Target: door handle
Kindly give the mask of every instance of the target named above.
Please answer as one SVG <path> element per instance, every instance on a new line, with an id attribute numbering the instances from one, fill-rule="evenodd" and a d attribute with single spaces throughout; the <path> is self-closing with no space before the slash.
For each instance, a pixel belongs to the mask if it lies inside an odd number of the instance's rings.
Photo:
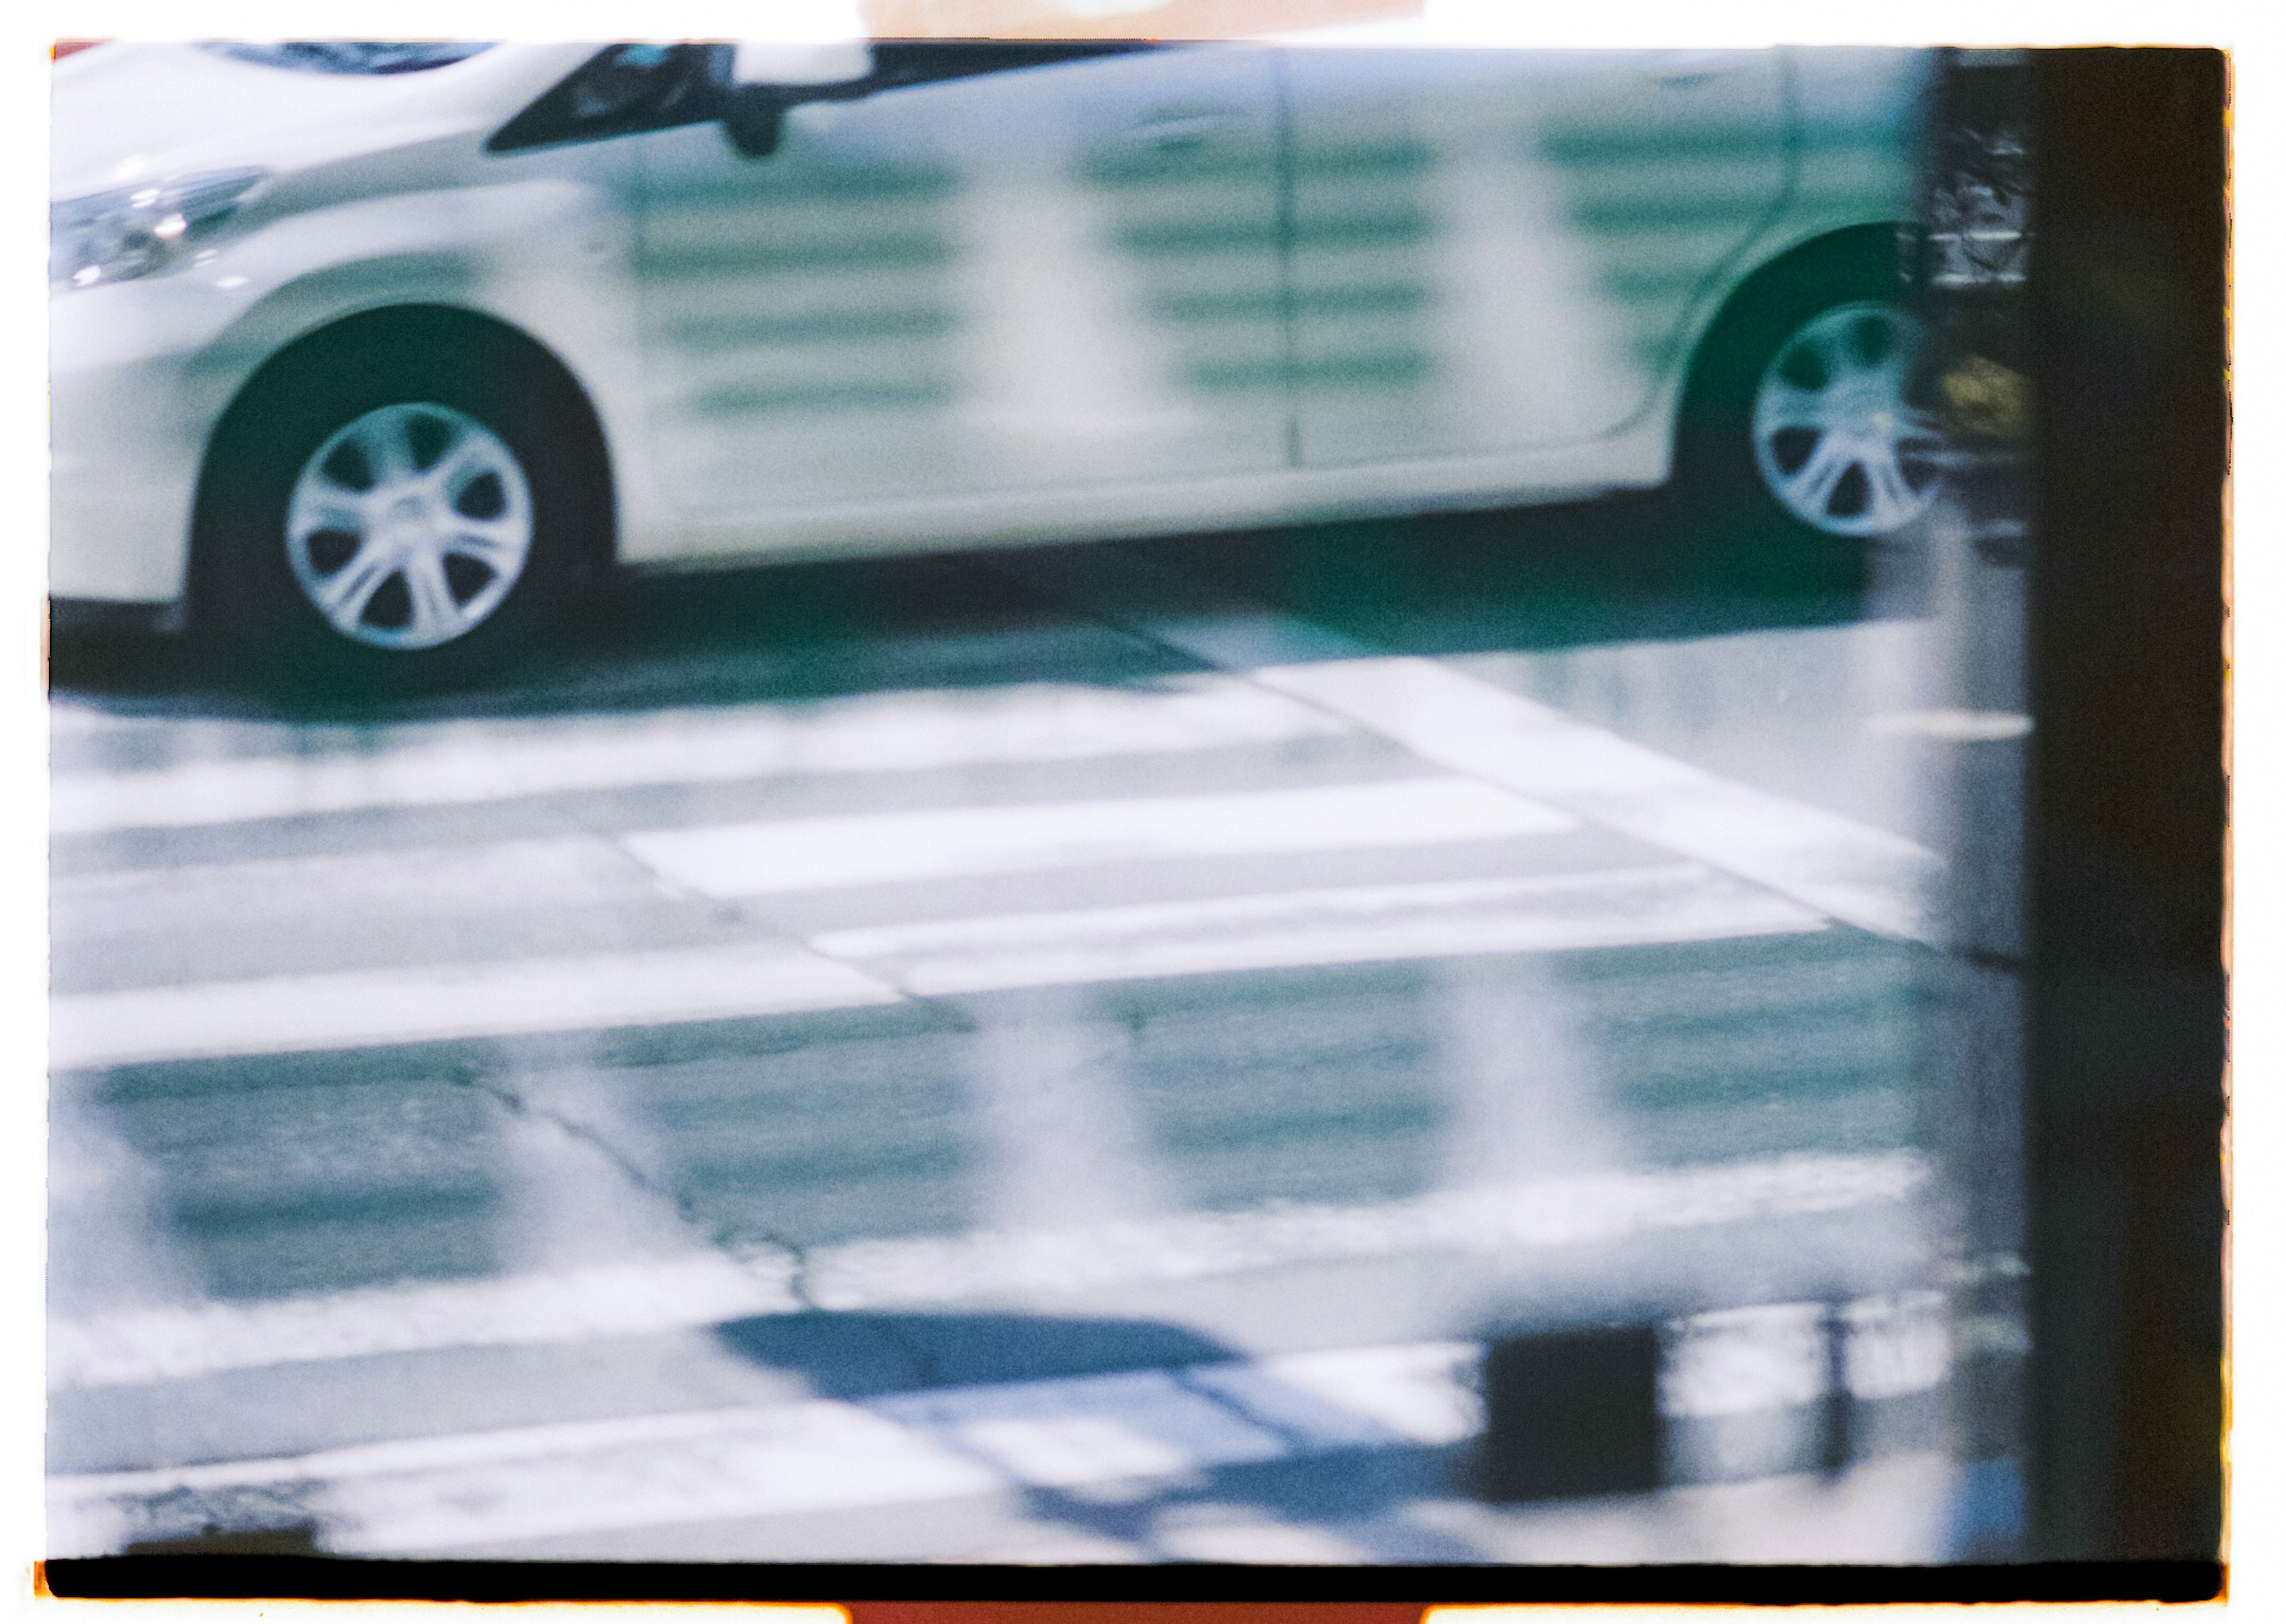
<path id="1" fill-rule="evenodd" d="M 1128 126 L 1127 139 L 1135 144 L 1171 150 L 1196 146 L 1210 133 L 1232 125 L 1242 116 L 1242 111 L 1234 106 L 1167 106 L 1143 114 Z"/>
<path id="2" fill-rule="evenodd" d="M 1682 50 L 1653 52 L 1642 69 L 1660 89 L 1686 90 L 1702 87 L 1736 69 L 1738 52 L 1719 51 Z"/>

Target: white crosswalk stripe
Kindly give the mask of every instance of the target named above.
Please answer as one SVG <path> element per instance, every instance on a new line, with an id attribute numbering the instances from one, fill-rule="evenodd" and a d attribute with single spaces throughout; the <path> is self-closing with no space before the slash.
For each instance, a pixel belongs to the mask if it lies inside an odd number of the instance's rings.
<path id="1" fill-rule="evenodd" d="M 1699 940 L 1819 929 L 1825 922 L 1811 911 L 1698 865 L 1673 864 L 1574 876 L 1337 888 L 1086 911 L 1013 915 L 824 933 L 814 944 L 829 956 L 862 963 L 917 994 L 935 995 L 1214 973 Z"/>
<path id="2" fill-rule="evenodd" d="M 1245 604 L 1139 558 L 1109 555 L 1084 561 L 1044 558 L 1037 570 L 1074 598 L 1194 657 L 1402 743 L 1421 757 L 1730 871 L 1837 918 L 1886 934 L 1929 940 L 1939 929 L 1934 903 L 1940 864 L 1934 853 L 1894 832 L 1718 777 L 1429 658 L 1388 656 L 1328 629 Z"/>
<path id="3" fill-rule="evenodd" d="M 629 835 L 627 847 L 670 880 L 711 897 L 729 897 L 979 873 L 1011 873 L 1094 863 L 1483 840 L 1562 832 L 1578 826 L 1572 817 L 1464 778 L 1432 778 L 1208 796 L 1170 796 L 798 820 Z"/>
<path id="4" fill-rule="evenodd" d="M 192 761 L 151 769 L 58 773 L 51 782 L 51 826 L 57 834 L 185 826 L 392 808 L 466 804 L 609 788 L 729 781 L 797 774 L 881 774 L 978 764 L 1065 761 L 1283 741 L 1340 732 L 1345 725 L 1309 707 L 1229 678 L 1191 678 L 1139 690 L 1044 684 L 879 695 L 800 704 L 656 711 L 628 717 L 586 714 L 545 721 L 406 723 L 386 730 L 376 747 Z"/>
<path id="5" fill-rule="evenodd" d="M 1934 855 L 1901 835 L 1714 777 L 1533 701 L 1421 658 L 1366 659 L 1265 670 L 1255 674 L 1264 684 L 1327 706 L 1402 741 L 1428 760 L 1486 778 L 1611 827 L 1712 863 L 1842 919 L 1888 934 L 1923 938 L 1935 930 L 1929 903 L 1939 866 Z"/>
<path id="6" fill-rule="evenodd" d="M 761 942 L 643 953 L 271 978 L 244 982 L 197 983 L 58 997 L 51 1002 L 51 1061 L 58 1069 L 535 1033 L 558 1029 L 736 1018 L 895 1002 L 898 992 L 848 966 L 783 943 Z"/>

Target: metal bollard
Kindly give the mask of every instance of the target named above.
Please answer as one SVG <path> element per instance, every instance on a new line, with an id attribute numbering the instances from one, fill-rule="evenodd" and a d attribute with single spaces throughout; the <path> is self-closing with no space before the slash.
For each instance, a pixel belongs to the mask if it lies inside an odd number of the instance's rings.
<path id="1" fill-rule="evenodd" d="M 1486 1425 L 1478 1462 L 1478 1493 L 1487 1501 L 1517 1502 L 1650 1492 L 1662 1481 L 1663 1431 L 1659 1399 L 1660 1347 L 1657 1327 L 1644 1324 L 1564 1330 L 1496 1339 L 1487 1350 L 1482 1377 Z"/>

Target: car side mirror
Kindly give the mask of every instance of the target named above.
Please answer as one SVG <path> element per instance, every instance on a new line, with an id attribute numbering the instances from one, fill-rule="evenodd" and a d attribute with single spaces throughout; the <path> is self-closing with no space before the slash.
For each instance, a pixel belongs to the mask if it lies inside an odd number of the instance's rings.
<path id="1" fill-rule="evenodd" d="M 740 42 L 732 47 L 721 102 L 721 121 L 732 146 L 744 157 L 763 157 L 774 153 L 781 141 L 787 108 L 806 100 L 831 99 L 869 78 L 874 69 L 871 45 L 861 37 L 793 43 Z"/>
<path id="2" fill-rule="evenodd" d="M 729 87 L 724 91 L 720 122 L 733 149 L 744 158 L 767 157 L 776 151 L 782 139 L 788 102 L 783 95 L 768 87 Z"/>

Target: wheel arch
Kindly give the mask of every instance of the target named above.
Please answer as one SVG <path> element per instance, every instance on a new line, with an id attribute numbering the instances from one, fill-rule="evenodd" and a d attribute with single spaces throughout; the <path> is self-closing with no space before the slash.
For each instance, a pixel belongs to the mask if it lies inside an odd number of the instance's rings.
<path id="1" fill-rule="evenodd" d="M 1912 286 L 1917 259 L 1917 228 L 1902 222 L 1862 224 L 1825 233 L 1799 242 L 1763 263 L 1729 292 L 1699 336 L 1685 370 L 1675 425 L 1679 437 L 1732 354 L 1740 335 L 1753 330 L 1775 304 L 1793 300 L 1802 288 L 1825 282 L 1841 283 L 1893 274 L 1901 291 Z"/>
<path id="2" fill-rule="evenodd" d="M 269 414 L 290 412 L 297 389 L 318 370 L 361 366 L 385 369 L 391 356 L 414 347 L 463 355 L 479 364 L 488 351 L 493 362 L 519 367 L 574 438 L 581 464 L 593 473 L 597 517 L 573 566 L 585 578 L 603 572 L 615 559 L 619 528 L 618 485 L 608 438 L 588 392 L 560 355 L 527 332 L 497 317 L 449 304 L 408 303 L 372 308 L 336 318 L 295 338 L 265 359 L 239 387 L 208 437 L 201 460 L 192 512 L 188 616 L 193 624 L 211 619 L 215 540 L 223 513 L 235 493 L 237 453 Z"/>
<path id="3" fill-rule="evenodd" d="M 1756 393 L 1777 350 L 1800 324 L 1823 309 L 1869 299 L 1892 304 L 1909 313 L 1923 261 L 1919 230 L 1908 224 L 1860 224 L 1810 237 L 1766 262 L 1732 290 L 1694 351 L 1673 421 L 1671 485 L 1728 519 L 1770 518 L 1827 536 L 1871 537 L 1896 530 L 1854 527 L 1854 513 L 1831 508 L 1817 520 L 1806 517 L 1774 488 L 1758 448 L 1753 417 Z"/>

